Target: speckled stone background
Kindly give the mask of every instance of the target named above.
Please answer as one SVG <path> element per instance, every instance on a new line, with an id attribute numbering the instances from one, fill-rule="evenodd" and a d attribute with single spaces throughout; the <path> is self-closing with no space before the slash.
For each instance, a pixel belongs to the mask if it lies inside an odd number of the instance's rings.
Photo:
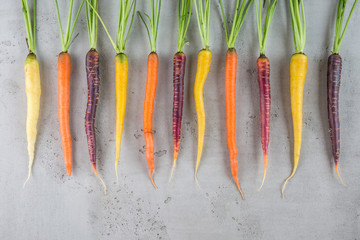
<path id="1" fill-rule="evenodd" d="M 114 51 L 102 28 L 99 27 L 98 49 L 101 63 L 101 90 L 96 122 L 99 172 L 106 182 L 109 190 L 106 196 L 90 165 L 84 126 L 84 120 L 87 92 L 84 62 L 86 53 L 89 49 L 84 11 L 75 30 L 76 38 L 70 48 L 73 67 L 71 88 L 71 124 L 74 152 L 73 176 L 66 177 L 58 128 L 57 105 L 57 56 L 60 51 L 60 40 L 54 2 L 49 0 L 38 0 L 37 54 L 41 69 L 42 85 L 41 111 L 38 126 L 38 137 L 33 174 L 25 189 L 21 188 L 27 173 L 28 158 L 25 128 L 26 106 L 23 65 L 27 52 L 25 40 L 26 35 L 20 1 L 1 1 L 0 12 L 0 115 L 0 155 L 1 163 L 0 186 L 0 238 L 16 240 L 81 239 L 170 239 L 175 240 L 194 239 L 239 239 L 268 240 L 303 239 L 360 240 L 360 126 L 360 50 L 359 43 L 360 5 L 356 10 L 341 49 L 343 60 L 343 80 L 341 90 L 341 171 L 344 180 L 350 187 L 344 188 L 334 174 L 327 123 L 326 94 L 326 77 L 327 57 L 331 53 L 337 0 L 304 0 L 308 27 L 306 51 L 309 57 L 309 67 L 304 96 L 304 123 L 301 161 L 295 178 L 288 184 L 285 199 L 281 199 L 280 187 L 292 168 L 292 131 L 289 88 L 289 62 L 293 48 L 288 1 L 280 0 L 268 39 L 267 54 L 271 61 L 272 105 L 270 159 L 266 183 L 261 192 L 256 192 L 261 182 L 263 165 L 260 140 L 258 88 L 256 77 L 256 62 L 258 47 L 254 7 L 250 10 L 236 45 L 238 52 L 237 113 L 237 138 L 239 169 L 239 179 L 247 200 L 242 201 L 231 178 L 226 138 L 224 88 L 224 70 L 226 47 L 218 2 L 213 0 L 210 39 L 210 45 L 214 55 L 211 70 L 204 89 L 207 124 L 203 156 L 198 175 L 200 188 L 196 184 L 193 177 L 196 153 L 197 133 L 196 115 L 193 98 L 193 85 L 196 69 L 196 56 L 201 44 L 194 15 L 190 25 L 188 37 L 190 42 L 185 51 L 188 57 L 181 151 L 173 181 L 168 183 L 172 160 L 172 57 L 176 50 L 177 32 L 177 0 L 164 0 L 159 28 L 158 51 L 160 59 L 159 77 L 154 116 L 156 173 L 155 180 L 159 187 L 156 191 L 149 181 L 147 164 L 145 158 L 142 125 L 142 111 L 146 74 L 146 57 L 150 50 L 144 26 L 136 16 L 127 51 L 130 71 L 128 90 L 128 100 L 119 169 L 120 177 L 119 186 L 115 182 L 114 164 L 115 150 L 115 138 Z M 111 33 L 115 36 L 118 0 L 102 0 L 99 10 Z M 149 11 L 149 1 L 138 0 L 137 10 Z M 228 18 L 233 13 L 232 1 L 225 1 Z M 59 2 L 63 14 L 69 0 Z"/>

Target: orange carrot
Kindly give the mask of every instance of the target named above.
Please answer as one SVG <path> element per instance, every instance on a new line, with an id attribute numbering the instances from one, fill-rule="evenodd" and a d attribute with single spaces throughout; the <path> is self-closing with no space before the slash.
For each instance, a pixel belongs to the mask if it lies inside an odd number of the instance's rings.
<path id="1" fill-rule="evenodd" d="M 62 51 L 59 55 L 58 60 L 58 106 L 59 124 L 60 134 L 62 142 L 62 146 L 64 155 L 65 166 L 69 177 L 71 175 L 72 167 L 72 147 L 70 127 L 69 113 L 70 99 L 70 86 L 71 64 L 71 60 L 68 51 L 70 44 L 74 28 L 78 19 L 81 10 L 85 0 L 83 0 L 78 10 L 74 21 L 71 28 L 71 23 L 73 4 L 74 0 L 70 1 L 68 18 L 67 27 L 65 33 L 63 32 L 62 27 L 58 4 L 58 0 L 55 0 L 55 3 L 59 26 L 61 39 Z"/>
<path id="2" fill-rule="evenodd" d="M 238 179 L 238 173 L 237 150 L 235 138 L 236 128 L 236 81 L 237 59 L 236 49 L 232 48 L 227 51 L 226 59 L 225 76 L 225 87 L 226 109 L 226 115 L 227 137 L 227 142 L 229 150 L 231 171 L 233 178 L 242 197 L 244 200 L 244 196 L 240 187 Z"/>
<path id="3" fill-rule="evenodd" d="M 243 200 L 244 196 L 239 184 L 238 177 L 238 172 L 237 151 L 235 135 L 236 133 L 236 83 L 237 61 L 237 53 L 235 47 L 235 42 L 244 21 L 246 15 L 253 0 L 245 1 L 236 0 L 234 18 L 232 27 L 229 33 L 225 14 L 222 1 L 219 0 L 221 12 L 223 18 L 225 34 L 226 34 L 226 41 L 228 49 L 226 56 L 225 77 L 225 90 L 226 112 L 227 141 L 229 152 L 231 172 L 234 180 Z"/>
<path id="4" fill-rule="evenodd" d="M 153 184 L 155 188 L 157 188 L 153 180 L 154 162 L 154 146 L 152 121 L 155 97 L 157 84 L 158 74 L 158 56 L 155 52 L 151 52 L 148 57 L 147 72 L 147 78 L 144 103 L 143 118 L 144 133 L 146 146 L 146 157 L 150 171 L 150 177 Z"/>
<path id="5" fill-rule="evenodd" d="M 70 94 L 70 82 L 71 64 L 70 55 L 66 52 L 61 52 L 58 58 L 58 87 L 59 91 L 58 96 L 58 107 L 59 123 L 60 133 L 64 155 L 65 166 L 69 177 L 71 175 L 72 165 L 72 146 L 70 128 L 69 114 Z"/>
<path id="6" fill-rule="evenodd" d="M 153 127 L 153 123 L 152 119 L 153 115 L 154 103 L 156 92 L 157 83 L 158 75 L 158 56 L 156 53 L 156 43 L 158 32 L 159 21 L 161 5 L 161 0 L 151 0 L 150 2 L 151 10 L 150 19 L 149 15 L 145 14 L 149 21 L 149 28 L 141 14 L 138 11 L 139 16 L 144 24 L 146 28 L 148 35 L 150 44 L 151 52 L 148 57 L 147 68 L 147 77 L 145 94 L 143 116 L 143 120 L 144 134 L 146 146 L 146 157 L 148 164 L 150 172 L 150 178 L 152 183 L 155 188 L 158 188 L 155 184 L 153 179 L 154 165 L 154 150 Z"/>

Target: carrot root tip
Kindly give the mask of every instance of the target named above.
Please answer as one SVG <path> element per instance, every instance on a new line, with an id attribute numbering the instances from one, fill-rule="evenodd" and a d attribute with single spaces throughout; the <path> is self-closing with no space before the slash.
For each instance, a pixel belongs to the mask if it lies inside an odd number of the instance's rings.
<path id="1" fill-rule="evenodd" d="M 261 190 L 264 184 L 266 176 L 267 170 L 267 166 L 268 156 L 266 155 L 264 155 L 264 170 L 263 177 L 261 185 L 258 190 L 259 191 Z"/>
<path id="2" fill-rule="evenodd" d="M 23 185 L 23 188 L 25 188 L 25 186 L 29 180 L 31 176 L 31 167 L 30 169 L 29 167 L 28 176 Z"/>
<path id="3" fill-rule="evenodd" d="M 104 195 L 108 194 L 107 193 L 107 188 L 105 183 L 98 173 L 95 166 L 93 164 L 93 169 L 95 173 L 95 174 L 101 182 L 103 186 L 104 190 Z"/>
<path id="4" fill-rule="evenodd" d="M 71 168 L 72 167 L 68 168 L 67 169 L 67 175 L 70 176 L 71 176 L 72 171 Z"/>
<path id="5" fill-rule="evenodd" d="M 116 181 L 117 186 L 119 183 L 118 173 L 117 162 L 115 162 L 115 167 Z"/>
<path id="6" fill-rule="evenodd" d="M 335 167 L 337 175 L 339 179 L 344 187 L 348 187 L 343 181 L 339 172 L 339 168 L 338 164 L 335 164 Z"/>
<path id="7" fill-rule="evenodd" d="M 244 196 L 239 184 L 238 178 L 236 178 L 238 177 L 234 178 L 235 182 L 240 193 L 243 200 L 245 200 Z"/>
<path id="8" fill-rule="evenodd" d="M 153 177 L 153 171 L 151 168 L 150 173 L 150 179 L 152 183 L 155 188 L 155 189 L 159 189 L 158 188 L 154 182 Z"/>
<path id="9" fill-rule="evenodd" d="M 174 158 L 173 164 L 170 176 L 169 180 L 169 184 L 171 182 L 173 175 L 176 165 L 176 160 L 178 159 Z"/>
<path id="10" fill-rule="evenodd" d="M 194 178 L 198 187 L 201 188 L 200 184 L 199 184 L 197 176 L 197 172 L 195 172 Z"/>

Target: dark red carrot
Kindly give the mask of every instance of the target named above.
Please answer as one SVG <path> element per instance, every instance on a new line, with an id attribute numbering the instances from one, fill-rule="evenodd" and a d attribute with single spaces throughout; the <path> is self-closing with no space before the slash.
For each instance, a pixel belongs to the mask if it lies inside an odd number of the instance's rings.
<path id="1" fill-rule="evenodd" d="M 174 56 L 173 71 L 173 138 L 174 146 L 173 161 L 173 165 L 169 181 L 171 180 L 176 164 L 178 156 L 180 146 L 181 132 L 181 127 L 183 108 L 184 86 L 184 81 L 186 61 L 186 55 L 182 52 L 186 42 L 186 35 L 190 21 L 191 17 L 192 9 L 192 0 L 179 0 L 178 11 L 178 39 L 177 52 Z"/>
<path id="2" fill-rule="evenodd" d="M 263 153 L 264 168 L 263 177 L 261 185 L 259 189 L 260 190 L 264 184 L 266 176 L 268 160 L 268 149 L 270 134 L 270 117 L 271 105 L 270 82 L 270 64 L 269 60 L 265 55 L 265 47 L 268 34 L 270 26 L 277 4 L 278 0 L 271 0 L 267 1 L 266 13 L 264 26 L 262 20 L 262 8 L 265 9 L 266 1 L 262 2 L 261 0 L 254 0 L 255 6 L 259 43 L 260 56 L 257 60 L 257 69 L 258 79 L 259 93 L 260 105 L 261 127 L 261 141 Z"/>
<path id="3" fill-rule="evenodd" d="M 185 66 L 186 64 L 186 55 L 182 52 L 178 52 L 174 55 L 173 76 L 173 88 L 174 92 L 173 97 L 173 129 L 174 151 L 174 158 L 173 169 L 174 169 L 178 155 L 180 143 L 181 131 L 181 126 L 183 109 L 184 87 Z"/>
<path id="4" fill-rule="evenodd" d="M 331 141 L 332 149 L 332 153 L 334 160 L 336 170 L 337 174 L 342 182 L 343 182 L 339 173 L 338 167 L 338 163 L 340 154 L 340 131 L 339 108 L 339 95 L 341 78 L 342 64 L 342 57 L 338 54 L 331 54 L 328 59 L 327 85 L 327 93 L 328 115 L 329 126 Z"/>
<path id="5" fill-rule="evenodd" d="M 263 186 L 266 176 L 267 165 L 268 159 L 268 147 L 269 143 L 270 123 L 271 102 L 270 79 L 270 63 L 268 58 L 264 55 L 260 55 L 260 56 L 257 60 L 258 85 L 259 87 L 260 108 L 261 124 L 261 140 L 263 153 L 264 163 L 264 171 L 262 183 L 259 189 Z"/>

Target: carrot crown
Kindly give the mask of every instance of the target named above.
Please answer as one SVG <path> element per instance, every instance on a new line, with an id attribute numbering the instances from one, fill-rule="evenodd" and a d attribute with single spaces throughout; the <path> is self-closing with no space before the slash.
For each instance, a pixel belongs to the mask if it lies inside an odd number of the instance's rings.
<path id="1" fill-rule="evenodd" d="M 62 29 L 61 19 L 59 11 L 58 2 L 57 0 L 53 0 L 55 1 L 56 10 L 57 12 L 58 22 L 60 30 L 61 41 L 62 49 L 63 52 L 67 52 L 69 48 L 69 46 L 71 42 L 72 35 L 81 10 L 83 6 L 85 0 L 82 1 L 80 6 L 78 10 L 73 24 L 71 28 L 71 23 L 73 4 L 73 0 L 70 1 L 67 26 L 65 36 L 64 35 Z"/>
<path id="2" fill-rule="evenodd" d="M 27 40 L 28 48 L 30 53 L 34 53 L 35 51 L 35 45 L 36 25 L 36 0 L 33 0 L 33 19 L 31 19 L 31 12 L 30 12 L 28 0 L 22 0 L 22 10 L 24 17 L 27 35 L 27 37 L 26 42 Z"/>
<path id="3" fill-rule="evenodd" d="M 264 27 L 263 29 L 262 24 L 262 13 L 261 0 L 257 3 L 257 0 L 255 0 L 255 4 L 256 16 L 258 32 L 259 43 L 260 53 L 261 55 L 265 55 L 265 47 L 269 29 L 276 7 L 278 0 L 269 0 L 266 2 L 268 2 L 265 20 Z M 265 6 L 266 1 L 265 0 L 263 6 L 264 8 Z"/>
<path id="4" fill-rule="evenodd" d="M 86 0 L 86 15 L 87 25 L 89 40 L 90 48 L 92 49 L 96 49 L 97 43 L 97 37 L 98 23 L 97 18 L 98 0 Z"/>
<path id="5" fill-rule="evenodd" d="M 202 43 L 204 49 L 208 49 L 209 47 L 209 34 L 210 16 L 210 6 L 211 0 L 205 0 L 205 3 L 203 3 L 203 0 L 198 0 L 194 0 L 195 9 L 197 18 L 200 35 Z M 197 6 L 197 1 L 199 6 Z"/>
<path id="6" fill-rule="evenodd" d="M 335 39 L 334 44 L 333 53 L 338 54 L 343 38 L 348 26 L 349 22 L 354 10 L 358 0 L 355 0 L 349 15 L 346 23 L 344 29 L 342 28 L 346 6 L 347 0 L 339 0 L 337 11 L 336 22 Z"/>
<path id="7" fill-rule="evenodd" d="M 158 33 L 159 22 L 161 5 L 161 0 L 156 0 L 156 4 L 154 0 L 150 0 L 151 12 L 150 17 L 148 14 L 144 13 L 149 22 L 149 27 L 140 12 L 138 12 L 139 16 L 144 24 L 146 28 L 149 39 L 151 50 L 151 52 L 156 52 L 156 44 Z"/>
<path id="8" fill-rule="evenodd" d="M 244 0 L 243 1 L 237 0 L 236 2 L 236 6 L 234 16 L 234 18 L 231 30 L 229 35 L 226 17 L 224 11 L 222 0 L 219 0 L 222 15 L 223 19 L 226 38 L 228 48 L 234 48 L 237 37 L 242 26 L 246 15 L 253 0 L 249 0 L 249 1 L 246 6 L 246 1 Z M 242 2 L 241 4 L 239 3 Z"/>
<path id="9" fill-rule="evenodd" d="M 178 11 L 178 40 L 177 51 L 181 53 L 186 42 L 186 33 L 190 22 L 192 10 L 192 0 L 179 0 Z"/>
<path id="10" fill-rule="evenodd" d="M 290 4 L 291 19 L 292 27 L 294 42 L 295 49 L 295 53 L 304 53 L 305 44 L 306 40 L 306 27 L 305 16 L 303 0 L 289 0 Z"/>

